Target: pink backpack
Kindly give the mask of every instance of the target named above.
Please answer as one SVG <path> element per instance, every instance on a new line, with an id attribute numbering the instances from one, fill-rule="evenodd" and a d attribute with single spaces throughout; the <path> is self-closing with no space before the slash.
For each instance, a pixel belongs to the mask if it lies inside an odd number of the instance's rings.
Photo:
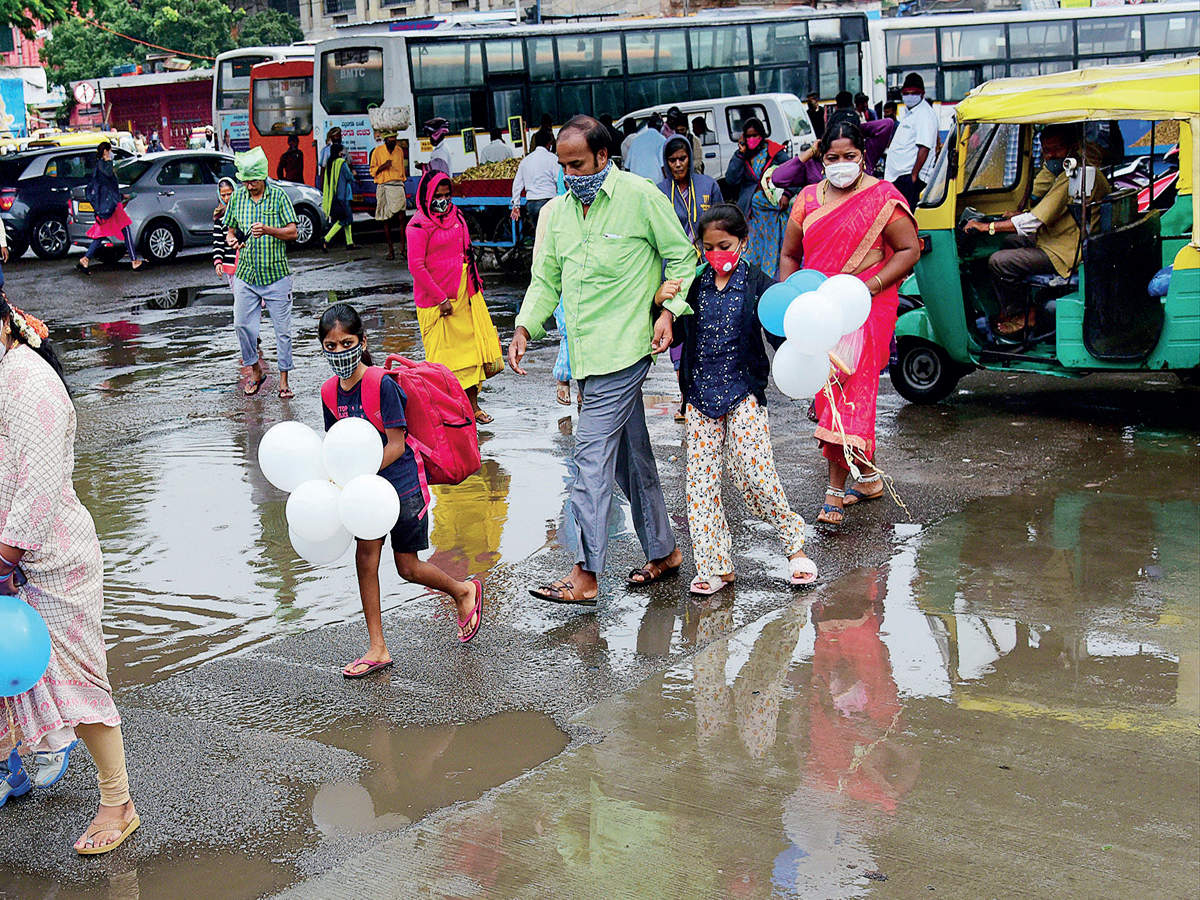
<path id="1" fill-rule="evenodd" d="M 381 382 L 384 377 L 396 377 L 406 398 L 407 444 L 413 449 L 423 493 L 428 503 L 428 485 L 459 483 L 480 470 L 481 460 L 475 419 L 470 401 L 454 374 L 443 364 L 413 361 L 398 355 L 389 355 L 383 368 L 371 366 L 363 377 L 361 395 L 366 418 L 380 431 L 384 431 L 380 398 Z M 325 382 L 321 392 L 324 405 L 336 416 L 338 380 L 335 375 Z"/>

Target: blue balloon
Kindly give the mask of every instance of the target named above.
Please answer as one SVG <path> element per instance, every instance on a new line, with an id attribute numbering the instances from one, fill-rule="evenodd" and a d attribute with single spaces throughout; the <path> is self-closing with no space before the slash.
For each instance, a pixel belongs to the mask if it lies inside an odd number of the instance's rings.
<path id="1" fill-rule="evenodd" d="M 784 283 L 795 288 L 799 294 L 816 290 L 827 277 L 822 273 L 813 269 L 801 269 L 787 278 Z"/>
<path id="2" fill-rule="evenodd" d="M 760 321 L 765 329 L 772 334 L 780 337 L 784 336 L 784 315 L 789 305 L 798 297 L 800 292 L 788 282 L 771 285 L 760 297 L 758 311 Z"/>
<path id="3" fill-rule="evenodd" d="M 43 676 L 48 666 L 51 653 L 51 641 L 47 626 L 37 611 L 17 597 L 4 595 L 0 597 L 0 697 L 14 697 L 31 689 Z"/>

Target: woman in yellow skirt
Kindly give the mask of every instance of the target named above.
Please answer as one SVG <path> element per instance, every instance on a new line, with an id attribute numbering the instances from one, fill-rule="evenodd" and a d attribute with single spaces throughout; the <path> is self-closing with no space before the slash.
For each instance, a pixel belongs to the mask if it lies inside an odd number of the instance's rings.
<path id="1" fill-rule="evenodd" d="M 482 284 L 470 254 L 470 237 L 466 221 L 452 202 L 452 183 L 447 174 L 431 169 L 422 177 L 417 190 L 417 211 L 406 229 L 409 268 L 413 278 L 415 300 L 426 360 L 446 365 L 455 375 L 467 393 L 479 424 L 489 424 L 493 419 L 478 406 L 478 388 L 484 379 L 502 370 L 503 364 L 499 338 L 481 293 Z"/>

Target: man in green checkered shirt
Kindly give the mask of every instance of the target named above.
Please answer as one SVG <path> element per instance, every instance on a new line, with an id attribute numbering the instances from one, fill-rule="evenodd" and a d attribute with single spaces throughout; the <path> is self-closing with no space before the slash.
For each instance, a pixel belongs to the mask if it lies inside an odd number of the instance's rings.
<path id="1" fill-rule="evenodd" d="M 261 310 L 265 304 L 275 331 L 280 375 L 279 398 L 291 399 L 294 395 L 289 386 L 288 376 L 293 364 L 291 340 L 292 280 L 286 254 L 286 242 L 297 239 L 297 216 L 290 200 L 279 186 L 267 182 L 268 164 L 263 150 L 257 147 L 235 157 L 238 179 L 242 182 L 229 201 L 223 223 L 227 229 L 227 242 L 238 249 L 237 264 L 233 280 L 234 320 L 242 357 L 242 382 L 245 395 L 257 394 L 265 378 L 265 370 L 258 350 Z"/>

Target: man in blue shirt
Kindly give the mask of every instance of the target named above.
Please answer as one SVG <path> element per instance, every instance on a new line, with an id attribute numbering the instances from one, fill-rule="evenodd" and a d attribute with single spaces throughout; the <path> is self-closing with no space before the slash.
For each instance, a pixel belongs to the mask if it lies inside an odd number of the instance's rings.
<path id="1" fill-rule="evenodd" d="M 667 141 L 661 132 L 663 122 L 659 114 L 653 113 L 631 142 L 628 156 L 624 161 L 626 170 L 648 179 L 656 184 L 663 178 L 663 150 Z"/>

